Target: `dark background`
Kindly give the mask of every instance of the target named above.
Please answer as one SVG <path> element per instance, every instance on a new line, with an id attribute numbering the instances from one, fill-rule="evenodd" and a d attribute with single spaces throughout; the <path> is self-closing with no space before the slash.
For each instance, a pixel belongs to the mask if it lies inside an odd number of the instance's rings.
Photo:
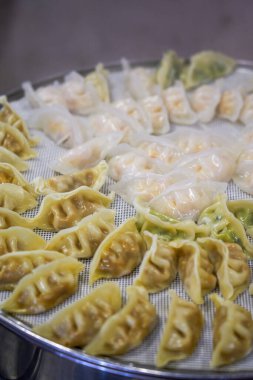
<path id="1" fill-rule="evenodd" d="M 174 49 L 183 55 L 187 56 L 201 49 L 216 49 L 238 58 L 253 59 L 253 0 L 248 0 L 0 0 L 0 95 L 20 85 L 21 82 L 28 79 L 34 81 L 75 69 L 89 67 L 100 61 L 107 63 L 119 60 L 123 56 L 129 59 L 135 59 L 159 58 L 166 49 Z"/>

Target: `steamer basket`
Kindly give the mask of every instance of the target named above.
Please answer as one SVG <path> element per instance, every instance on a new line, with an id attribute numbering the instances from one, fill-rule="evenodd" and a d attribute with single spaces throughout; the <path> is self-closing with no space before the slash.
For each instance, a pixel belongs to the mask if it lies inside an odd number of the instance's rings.
<path id="1" fill-rule="evenodd" d="M 191 357 L 179 363 L 171 365 L 164 369 L 157 369 L 153 363 L 163 326 L 166 319 L 169 302 L 167 290 L 150 296 L 151 302 L 155 304 L 159 317 L 158 325 L 150 336 L 144 341 L 142 345 L 124 356 L 112 358 L 99 358 L 86 355 L 80 350 L 70 349 L 49 341 L 31 332 L 31 325 L 42 323 L 48 319 L 53 313 L 89 292 L 92 288 L 88 286 L 88 268 L 80 279 L 78 292 L 68 300 L 51 311 L 35 316 L 12 316 L 0 311 L 0 378 L 6 380 L 34 380 L 59 380 L 80 379 L 95 380 L 144 379 L 253 379 L 253 359 L 251 355 L 235 364 L 216 371 L 209 369 L 208 364 L 211 356 L 212 344 L 212 335 L 211 326 L 214 310 L 209 300 L 206 299 L 205 304 L 201 306 L 205 316 L 206 323 L 199 346 Z M 40 132 L 37 133 L 43 139 L 38 147 L 39 159 L 29 161 L 31 169 L 25 174 L 29 181 L 40 174 L 48 178 L 54 173 L 47 167 L 47 163 L 62 153 L 63 149 L 57 146 Z M 117 196 L 113 206 L 117 210 L 116 225 L 135 214 L 134 209 Z M 231 182 L 227 191 L 229 199 L 251 198 L 248 194 L 242 192 Z M 126 286 L 131 284 L 139 269 L 117 281 L 121 288 L 124 296 Z M 238 298 L 238 302 L 253 312 L 253 300 L 246 291 Z M 181 283 L 177 277 L 172 286 L 181 297 L 188 299 Z M 239 61 L 239 72 L 243 73 L 253 69 L 253 62 Z M 115 78 L 121 67 L 117 63 L 107 67 Z M 19 89 L 9 94 L 9 100 L 19 99 L 24 93 Z M 62 77 L 61 76 L 38 83 L 35 87 L 47 84 Z M 111 181 L 109 179 L 101 191 L 108 193 Z M 46 239 L 50 239 L 53 233 L 38 231 Z M 156 62 L 141 62 L 134 65 L 151 66 Z M 8 292 L 0 292 L 0 302 L 7 298 Z M 222 126 L 224 122 L 216 119 L 212 124 Z M 33 216 L 38 209 L 27 212 L 26 216 Z M 91 70 L 79 70 L 84 74 Z M 98 285 L 105 281 L 99 280 Z"/>

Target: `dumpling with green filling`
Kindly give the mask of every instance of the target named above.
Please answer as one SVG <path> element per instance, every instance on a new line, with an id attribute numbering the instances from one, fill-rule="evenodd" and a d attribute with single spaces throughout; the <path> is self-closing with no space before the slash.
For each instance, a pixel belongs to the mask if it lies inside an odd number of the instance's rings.
<path id="1" fill-rule="evenodd" d="M 210 259 L 214 266 L 221 293 L 225 299 L 235 300 L 239 294 L 240 294 L 248 288 L 251 276 L 251 273 L 248 261 L 242 249 L 238 244 L 230 243 L 226 243 L 221 240 L 210 238 L 202 238 L 197 240 L 199 245 L 208 252 Z"/>
<path id="2" fill-rule="evenodd" d="M 224 300 L 216 294 L 212 294 L 210 297 L 211 301 L 214 303 L 216 310 L 213 322 L 213 348 L 212 359 L 210 365 L 214 368 L 234 363 L 247 355 L 251 352 L 253 344 L 253 322 L 251 314 L 248 310 L 243 307 L 228 300 Z"/>
<path id="3" fill-rule="evenodd" d="M 91 263 L 89 277 L 89 284 L 92 284 L 100 278 L 119 278 L 132 272 L 141 262 L 145 252 L 146 246 L 144 241 L 137 228 L 135 218 L 130 218 L 107 236 L 100 245 L 95 253 L 95 254 Z"/>
<path id="4" fill-rule="evenodd" d="M 159 346 L 156 358 L 156 367 L 164 367 L 168 362 L 174 361 L 183 360 L 192 354 L 198 344 L 204 323 L 204 317 L 199 307 L 193 303 L 180 298 L 172 289 L 170 292 L 171 301 L 167 319 Z"/>
<path id="5" fill-rule="evenodd" d="M 141 287 L 129 286 L 127 289 L 128 300 L 124 307 L 115 314 L 108 318 L 98 333 L 84 349 L 85 353 L 92 355 L 101 355 L 110 356 L 123 354 L 140 345 L 143 341 L 152 331 L 155 325 L 157 317 L 155 308 L 149 301 L 147 292 Z"/>
<path id="6" fill-rule="evenodd" d="M 8 124 L 0 122 L 0 146 L 9 150 L 13 153 L 20 157 L 20 158 L 25 160 L 33 158 L 37 156 L 37 154 L 33 149 L 32 150 L 28 141 L 24 136 L 18 129 L 14 128 Z"/>
<path id="7" fill-rule="evenodd" d="M 114 283 L 108 282 L 95 289 L 81 299 L 71 304 L 55 314 L 50 320 L 43 324 L 34 327 L 33 331 L 43 337 L 68 347 L 85 347 L 95 336 L 100 330 L 105 322 L 110 316 L 119 311 L 121 304 L 121 294 L 118 285 Z"/>
<path id="8" fill-rule="evenodd" d="M 64 258 L 63 254 L 53 251 L 47 251 L 40 249 L 37 245 L 36 250 L 26 251 L 18 251 L 11 253 L 6 254 L 0 257 L 0 290 L 13 290 L 21 279 L 32 272 L 36 268 L 40 266 L 51 262 L 57 260 Z"/>
<path id="9" fill-rule="evenodd" d="M 191 125 L 195 124 L 198 120 L 197 114 L 193 111 L 188 100 L 185 90 L 181 82 L 176 82 L 174 86 L 169 87 L 163 91 L 163 98 L 168 111 L 170 122 L 181 125 Z"/>
<path id="10" fill-rule="evenodd" d="M 177 55 L 175 51 L 170 50 L 164 53 L 162 58 L 157 69 L 156 76 L 156 81 L 162 89 L 164 89 L 172 85 L 173 85 L 174 81 L 178 79 L 180 75 L 183 65 L 184 60 Z"/>
<path id="11" fill-rule="evenodd" d="M 84 269 L 84 264 L 70 257 L 67 257 L 42 265 L 36 268 L 29 274 L 20 280 L 14 291 L 9 298 L 0 304 L 0 309 L 10 313 L 31 314 L 38 314 L 46 311 L 56 306 L 76 292 L 78 284 L 78 275 Z"/>
<path id="12" fill-rule="evenodd" d="M 198 219 L 198 224 L 202 224 L 210 226 L 210 233 L 211 237 L 222 240 L 228 243 L 235 243 L 240 245 L 248 257 L 253 257 L 253 246 L 248 240 L 242 223 L 235 217 L 233 213 L 229 211 L 227 204 L 227 199 L 225 195 L 219 195 L 214 203 L 210 206 L 203 210 Z"/>
<path id="13" fill-rule="evenodd" d="M 169 241 L 163 239 L 157 235 L 151 233 L 147 231 L 144 231 L 144 238 L 146 242 L 148 249 L 140 266 L 139 273 L 135 279 L 133 284 L 137 286 L 142 286 L 146 289 L 148 293 L 153 293 L 158 292 L 170 286 L 170 285 L 176 277 L 177 271 L 178 257 L 176 248 L 171 247 Z"/>
<path id="14" fill-rule="evenodd" d="M 198 237 L 204 237 L 210 235 L 210 227 L 205 225 L 197 225 L 194 221 L 190 220 L 180 221 L 169 217 L 161 213 L 159 213 L 149 207 L 144 206 L 136 200 L 134 204 L 137 211 L 137 219 L 141 229 L 141 232 L 148 231 L 154 234 L 156 234 L 167 240 L 171 240 L 186 239 L 193 240 Z"/>
<path id="15" fill-rule="evenodd" d="M 105 195 L 86 186 L 82 186 L 72 191 L 63 193 L 53 193 L 46 196 L 42 202 L 38 214 L 33 219 L 33 224 L 38 228 L 51 231 L 58 231 L 63 229 L 72 227 L 85 217 L 104 207 L 108 208 L 111 204 L 115 195 L 112 193 L 108 196 Z"/>
<path id="16" fill-rule="evenodd" d="M 105 161 L 101 161 L 99 164 L 94 167 L 84 169 L 80 171 L 70 174 L 55 176 L 48 179 L 45 179 L 41 177 L 38 177 L 33 180 L 32 183 L 37 194 L 41 194 L 45 195 L 56 192 L 60 193 L 65 192 L 71 191 L 81 186 L 87 186 L 95 190 L 99 190 L 103 186 L 105 182 L 108 170 L 108 166 Z"/>
<path id="17" fill-rule="evenodd" d="M 21 172 L 28 170 L 29 164 L 24 161 L 17 155 L 9 150 L 3 147 L 0 147 L 0 162 L 2 163 L 6 163 L 11 165 Z"/>
<path id="18" fill-rule="evenodd" d="M 67 228 L 59 232 L 48 241 L 47 246 L 47 250 L 55 250 L 60 252 L 67 256 L 78 258 L 88 258 L 93 256 L 98 247 L 108 234 L 114 230 L 114 225 L 115 211 L 104 208 L 84 218 L 75 226 L 71 228 Z"/>
<path id="19" fill-rule="evenodd" d="M 7 208 L 16 212 L 21 213 L 22 213 L 28 210 L 32 209 L 37 206 L 37 202 L 33 195 L 20 186 L 10 183 L 4 183 L 0 184 L 0 207 Z"/>
<path id="20" fill-rule="evenodd" d="M 180 78 L 184 85 L 186 89 L 191 89 L 198 86 L 230 74 L 235 70 L 236 66 L 236 61 L 232 58 L 225 55 L 221 53 L 213 51 L 202 51 L 192 56 L 189 61 L 185 63 L 182 72 L 181 70 Z"/>
<path id="21" fill-rule="evenodd" d="M 252 237 L 253 237 L 253 200 L 249 199 L 242 199 L 238 200 L 231 200 L 227 201 L 227 206 L 230 212 L 232 212 L 237 219 L 242 223 L 245 229 L 247 234 Z"/>
<path id="22" fill-rule="evenodd" d="M 216 286 L 217 281 L 216 277 L 214 273 L 214 267 L 209 257 L 208 252 L 198 245 L 195 241 L 183 240 L 179 240 L 170 243 L 172 247 L 177 248 L 178 260 L 178 269 L 180 278 L 182 281 L 186 291 L 189 296 L 196 304 L 200 304 L 204 303 L 204 296 L 212 291 Z"/>

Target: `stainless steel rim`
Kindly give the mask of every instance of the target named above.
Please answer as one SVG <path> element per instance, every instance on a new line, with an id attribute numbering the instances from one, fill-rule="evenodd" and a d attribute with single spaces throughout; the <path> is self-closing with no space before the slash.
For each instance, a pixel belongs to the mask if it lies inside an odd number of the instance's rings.
<path id="1" fill-rule="evenodd" d="M 132 363 L 126 364 L 115 359 L 111 360 L 103 358 L 92 357 L 79 350 L 71 349 L 55 343 L 37 335 L 30 330 L 24 323 L 13 317 L 0 311 L 0 324 L 40 348 L 72 361 L 80 365 L 89 367 L 109 373 L 114 374 L 123 375 L 127 377 L 134 376 L 139 379 L 151 378 L 176 379 L 228 379 L 252 379 L 253 375 L 253 371 L 244 371 L 212 370 L 190 370 L 190 371 L 167 368 L 168 369 L 156 369 L 152 366 L 146 367 Z M 54 76 L 35 83 L 35 88 L 39 86 L 44 85 L 56 80 L 61 80 L 66 73 Z M 23 96 L 23 90 L 19 88 L 12 91 L 7 94 L 9 99 L 15 100 Z M 159 60 L 155 60 L 130 62 L 134 66 L 140 65 L 149 66 L 154 66 Z M 238 65 L 242 68 L 248 68 L 253 69 L 253 62 L 244 60 L 238 60 Z M 106 65 L 109 70 L 114 71 L 121 69 L 121 64 L 117 62 Z M 92 68 L 76 70 L 84 75 L 93 69 Z"/>

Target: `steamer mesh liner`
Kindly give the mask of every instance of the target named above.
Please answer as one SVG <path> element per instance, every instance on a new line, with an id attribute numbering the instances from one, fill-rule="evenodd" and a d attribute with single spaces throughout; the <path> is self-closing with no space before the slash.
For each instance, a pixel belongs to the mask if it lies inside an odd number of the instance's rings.
<path id="1" fill-rule="evenodd" d="M 132 363 L 148 368 L 155 368 L 154 363 L 155 357 L 166 319 L 170 302 L 167 289 L 159 293 L 150 295 L 150 300 L 156 307 L 158 318 L 157 325 L 151 334 L 144 342 L 141 346 L 125 355 L 116 358 L 116 361 L 127 364 Z M 212 346 L 212 321 L 214 313 L 214 308 L 210 301 L 205 296 L 205 303 L 201 306 L 205 319 L 205 324 L 200 341 L 196 350 L 188 359 L 170 364 L 167 368 L 190 370 L 209 370 L 209 363 L 211 358 Z M 47 178 L 55 174 L 47 165 L 62 154 L 65 150 L 57 146 L 40 132 L 35 133 L 41 138 L 41 142 L 37 148 L 38 158 L 29 161 L 30 168 L 24 175 L 29 181 L 38 176 L 42 176 Z M 31 315 L 27 316 L 18 315 L 18 320 L 24 322 L 28 327 L 40 324 L 45 322 L 50 318 L 59 310 L 87 294 L 93 289 L 108 280 L 98 280 L 93 287 L 88 286 L 88 276 L 91 259 L 83 260 L 86 267 L 79 277 L 79 282 L 78 291 L 63 303 L 49 311 L 36 316 Z M 135 214 L 135 210 L 120 198 L 117 195 L 111 207 L 117 209 L 116 220 L 116 224 L 118 225 Z M 253 360 L 251 354 L 247 357 L 235 364 L 222 368 L 230 371 L 253 370 Z M 232 181 L 228 187 L 227 193 L 229 199 L 235 199 L 250 198 L 249 194 L 243 193 Z M 112 280 L 119 284 L 123 293 L 123 298 L 125 302 L 125 290 L 128 285 L 131 285 L 139 270 L 138 267 L 132 274 L 117 280 Z M 239 296 L 235 302 L 245 307 L 253 313 L 253 299 L 246 290 L 243 294 Z M 185 292 L 181 281 L 177 277 L 170 288 L 175 289 L 178 295 L 185 299 L 190 300 Z M 227 123 L 220 120 L 215 120 L 208 126 L 221 128 Z M 36 231 L 48 241 L 54 233 L 38 230 Z M 113 181 L 108 179 L 102 190 L 105 194 L 109 194 L 109 186 Z M 38 208 L 23 214 L 29 217 L 33 217 L 38 212 Z M 0 301 L 5 300 L 9 296 L 10 292 L 0 292 Z M 252 261 L 250 261 L 251 270 L 253 266 Z M 113 358 L 110 359 L 113 363 Z"/>

